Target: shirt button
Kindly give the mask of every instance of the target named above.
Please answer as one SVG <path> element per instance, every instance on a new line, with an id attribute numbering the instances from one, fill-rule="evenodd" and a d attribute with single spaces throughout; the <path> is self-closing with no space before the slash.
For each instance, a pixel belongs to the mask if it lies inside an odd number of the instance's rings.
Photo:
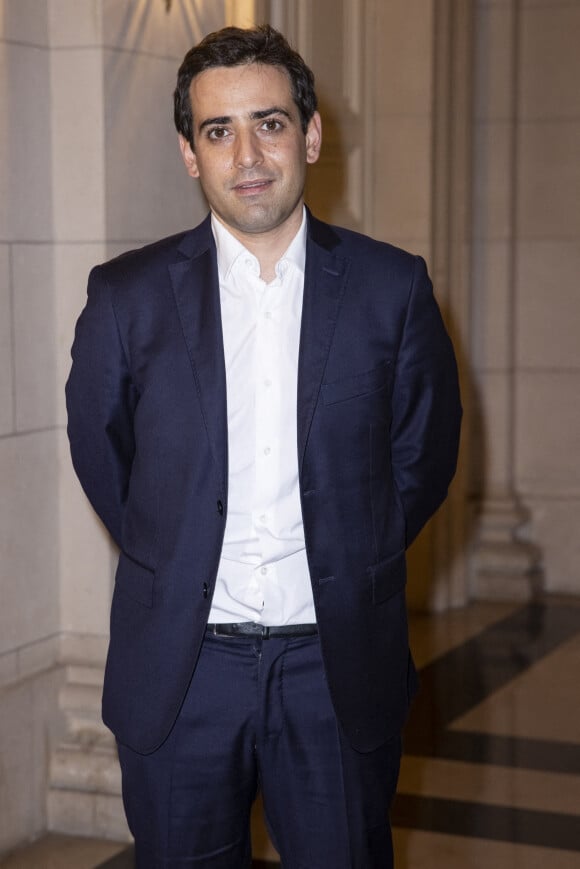
<path id="1" fill-rule="evenodd" d="M 267 319 L 271 319 L 272 318 L 272 314 L 271 311 L 267 311 L 264 313 L 264 317 Z"/>
<path id="2" fill-rule="evenodd" d="M 266 456 L 270 455 L 271 451 L 271 448 L 267 446 L 267 447 L 264 448 L 263 452 L 265 456 Z"/>
<path id="3" fill-rule="evenodd" d="M 260 573 L 263 575 L 267 575 L 268 571 L 268 569 L 266 566 L 262 566 L 260 570 Z"/>
<path id="4" fill-rule="evenodd" d="M 261 524 L 266 524 L 267 520 L 267 518 L 266 514 L 262 514 L 261 516 L 260 514 L 259 520 Z"/>
<path id="5" fill-rule="evenodd" d="M 264 381 L 264 385 L 267 389 L 268 388 L 272 385 L 272 381 L 269 379 L 265 379 Z"/>

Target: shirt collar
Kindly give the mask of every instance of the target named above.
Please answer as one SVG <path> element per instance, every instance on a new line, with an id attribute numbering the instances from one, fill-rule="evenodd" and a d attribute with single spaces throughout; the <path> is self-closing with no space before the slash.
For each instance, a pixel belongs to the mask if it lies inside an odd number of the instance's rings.
<path id="1" fill-rule="evenodd" d="M 257 262 L 256 258 L 247 249 L 212 213 L 211 218 L 211 227 L 216 245 L 218 270 L 220 281 L 227 280 L 236 262 L 243 256 L 247 258 L 249 256 Z M 299 229 L 289 246 L 276 265 L 276 270 L 279 274 L 279 267 L 282 262 L 295 265 L 304 275 L 306 255 L 306 233 L 307 223 L 305 206 L 303 209 L 302 221 Z"/>

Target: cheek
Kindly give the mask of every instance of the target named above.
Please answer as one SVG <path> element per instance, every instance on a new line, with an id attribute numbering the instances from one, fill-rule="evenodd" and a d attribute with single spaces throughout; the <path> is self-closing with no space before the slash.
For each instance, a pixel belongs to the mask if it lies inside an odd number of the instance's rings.
<path id="1" fill-rule="evenodd" d="M 305 164 L 296 153 L 294 150 L 290 150 L 282 147 L 276 147 L 270 152 L 269 156 L 272 162 L 286 178 L 288 183 L 293 183 L 299 180 L 304 170 Z"/>
<path id="2" fill-rule="evenodd" d="M 220 179 L 227 174 L 229 164 L 228 157 L 223 154 L 209 157 L 205 156 L 197 161 L 197 177 L 199 177 L 203 185 L 210 187 L 214 187 L 219 186 Z"/>

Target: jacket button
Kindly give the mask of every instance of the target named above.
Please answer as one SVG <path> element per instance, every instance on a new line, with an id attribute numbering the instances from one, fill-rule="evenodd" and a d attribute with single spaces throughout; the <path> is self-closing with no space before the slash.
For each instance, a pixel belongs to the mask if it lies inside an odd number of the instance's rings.
<path id="1" fill-rule="evenodd" d="M 208 585 L 209 584 L 205 583 L 203 585 L 203 596 L 206 600 L 208 596 Z"/>
<path id="2" fill-rule="evenodd" d="M 217 510 L 219 515 L 222 516 L 224 512 L 224 509 L 223 504 L 221 500 L 218 500 L 217 503 Z"/>

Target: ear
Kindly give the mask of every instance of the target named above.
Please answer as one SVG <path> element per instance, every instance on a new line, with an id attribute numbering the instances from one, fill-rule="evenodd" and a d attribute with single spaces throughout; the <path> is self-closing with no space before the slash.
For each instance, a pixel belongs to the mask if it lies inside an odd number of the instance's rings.
<path id="1" fill-rule="evenodd" d="M 321 123 L 321 119 L 319 113 L 315 112 L 308 125 L 306 133 L 306 159 L 307 163 L 312 164 L 318 160 L 320 153 L 322 140 Z"/>
<path id="2" fill-rule="evenodd" d="M 180 133 L 178 137 L 179 141 L 179 145 L 183 160 L 189 175 L 193 178 L 199 178 L 199 173 L 197 165 L 197 161 L 195 153 L 192 149 L 190 143 Z"/>

